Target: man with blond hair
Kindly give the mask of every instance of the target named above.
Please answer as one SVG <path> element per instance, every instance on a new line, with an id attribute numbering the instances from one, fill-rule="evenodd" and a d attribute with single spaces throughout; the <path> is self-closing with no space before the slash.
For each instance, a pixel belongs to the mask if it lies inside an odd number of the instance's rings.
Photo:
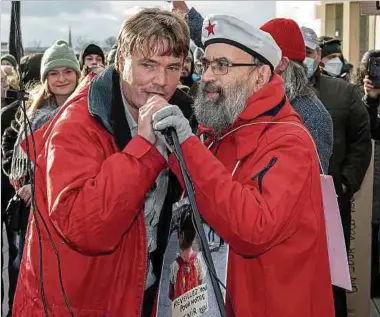
<path id="1" fill-rule="evenodd" d="M 189 31 L 185 21 L 177 14 L 157 9 L 145 9 L 128 19 L 123 25 L 118 38 L 115 68 L 111 66 L 99 76 L 89 75 L 53 120 L 35 133 L 36 149 L 36 202 L 41 215 L 37 218 L 41 231 L 41 238 L 37 236 L 36 218 L 31 220 L 25 246 L 26 251 L 23 261 L 13 309 L 14 316 L 43 316 L 44 310 L 53 316 L 67 316 L 69 308 L 76 317 L 87 316 L 128 317 L 151 316 L 170 222 L 172 203 L 178 199 L 179 187 L 167 168 L 167 151 L 163 141 L 157 137 L 151 125 L 153 113 L 170 102 L 182 106 L 185 116 L 189 117 L 190 109 L 186 95 L 176 89 L 184 59 L 189 51 Z M 41 216 L 45 221 L 57 248 L 60 259 L 60 269 L 46 230 L 41 224 Z M 43 278 L 44 293 L 41 294 L 40 273 Z M 39 239 L 42 244 L 43 257 L 39 253 Z"/>

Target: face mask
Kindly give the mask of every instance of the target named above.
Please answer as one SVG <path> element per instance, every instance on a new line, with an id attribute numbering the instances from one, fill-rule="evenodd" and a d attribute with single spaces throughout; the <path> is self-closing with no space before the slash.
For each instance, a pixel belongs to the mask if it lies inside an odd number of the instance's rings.
<path id="1" fill-rule="evenodd" d="M 201 80 L 201 76 L 198 74 L 193 73 L 192 76 L 192 80 L 195 82 L 199 82 Z"/>
<path id="2" fill-rule="evenodd" d="M 318 66 L 317 61 L 315 59 L 308 57 L 306 57 L 304 61 L 304 65 L 306 66 L 307 70 L 307 77 L 310 78 L 312 77 L 316 70 Z"/>
<path id="3" fill-rule="evenodd" d="M 325 65 L 324 69 L 327 74 L 333 77 L 336 77 L 340 75 L 342 70 L 343 64 L 339 57 L 336 57 L 326 62 Z"/>

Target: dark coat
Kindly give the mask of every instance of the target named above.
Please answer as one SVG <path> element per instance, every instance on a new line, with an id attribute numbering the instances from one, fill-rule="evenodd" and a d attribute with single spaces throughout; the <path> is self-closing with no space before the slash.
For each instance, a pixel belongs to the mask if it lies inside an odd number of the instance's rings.
<path id="1" fill-rule="evenodd" d="M 14 120 L 17 109 L 17 107 L 9 109 L 2 114 L 1 121 L 1 134 L 3 137 L 6 130 L 8 131 L 7 136 L 4 141 L 4 137 L 2 139 L 2 157 L 1 186 L 1 201 L 2 211 L 4 211 L 9 201 L 15 193 L 14 189 L 10 183 L 8 176 L 10 169 L 13 151 L 13 146 L 17 138 L 17 132 L 11 126 L 11 122 Z"/>
<path id="2" fill-rule="evenodd" d="M 355 86 L 343 80 L 322 75 L 317 72 L 312 78 L 311 81 L 318 94 L 319 98 L 332 117 L 334 128 L 334 139 L 333 154 L 330 159 L 329 174 L 333 176 L 336 190 L 339 197 L 343 194 L 342 184 L 348 187 L 347 194 L 352 195 L 359 190 L 367 170 L 370 163 L 372 151 L 369 116 L 365 106 Z"/>

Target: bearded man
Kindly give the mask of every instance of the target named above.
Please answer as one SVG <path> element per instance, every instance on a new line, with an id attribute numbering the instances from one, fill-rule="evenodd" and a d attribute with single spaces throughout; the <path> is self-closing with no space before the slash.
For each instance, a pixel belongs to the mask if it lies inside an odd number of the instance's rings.
<path id="1" fill-rule="evenodd" d="M 200 131 L 207 133 L 205 145 L 191 133 L 190 125 L 177 106 L 169 105 L 157 111 L 152 117 L 154 129 L 160 131 L 169 127 L 176 129 L 190 177 L 194 186 L 197 205 L 203 218 L 230 246 L 227 279 L 227 289 L 232 298 L 226 301 L 229 316 L 291 317 L 334 317 L 334 311 L 330 276 L 318 161 L 313 142 L 285 95 L 283 80 L 274 71 L 281 61 L 281 50 L 269 34 L 233 17 L 226 15 L 211 15 L 204 20 L 202 40 L 206 49 L 202 64 L 203 72 L 202 80 L 194 106 L 195 113 L 201 126 Z M 173 154 L 169 159 L 169 167 L 180 177 L 178 164 Z"/>

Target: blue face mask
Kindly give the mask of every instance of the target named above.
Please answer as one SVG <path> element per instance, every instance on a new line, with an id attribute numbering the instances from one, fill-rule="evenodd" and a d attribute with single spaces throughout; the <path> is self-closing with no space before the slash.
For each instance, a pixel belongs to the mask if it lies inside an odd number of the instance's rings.
<path id="1" fill-rule="evenodd" d="M 201 79 L 201 75 L 193 73 L 192 76 L 192 80 L 195 82 L 199 82 Z"/>
<path id="2" fill-rule="evenodd" d="M 315 59 L 308 57 L 306 57 L 304 61 L 305 62 L 303 62 L 307 69 L 307 77 L 310 78 L 312 77 L 316 70 L 318 66 L 318 65 Z"/>

